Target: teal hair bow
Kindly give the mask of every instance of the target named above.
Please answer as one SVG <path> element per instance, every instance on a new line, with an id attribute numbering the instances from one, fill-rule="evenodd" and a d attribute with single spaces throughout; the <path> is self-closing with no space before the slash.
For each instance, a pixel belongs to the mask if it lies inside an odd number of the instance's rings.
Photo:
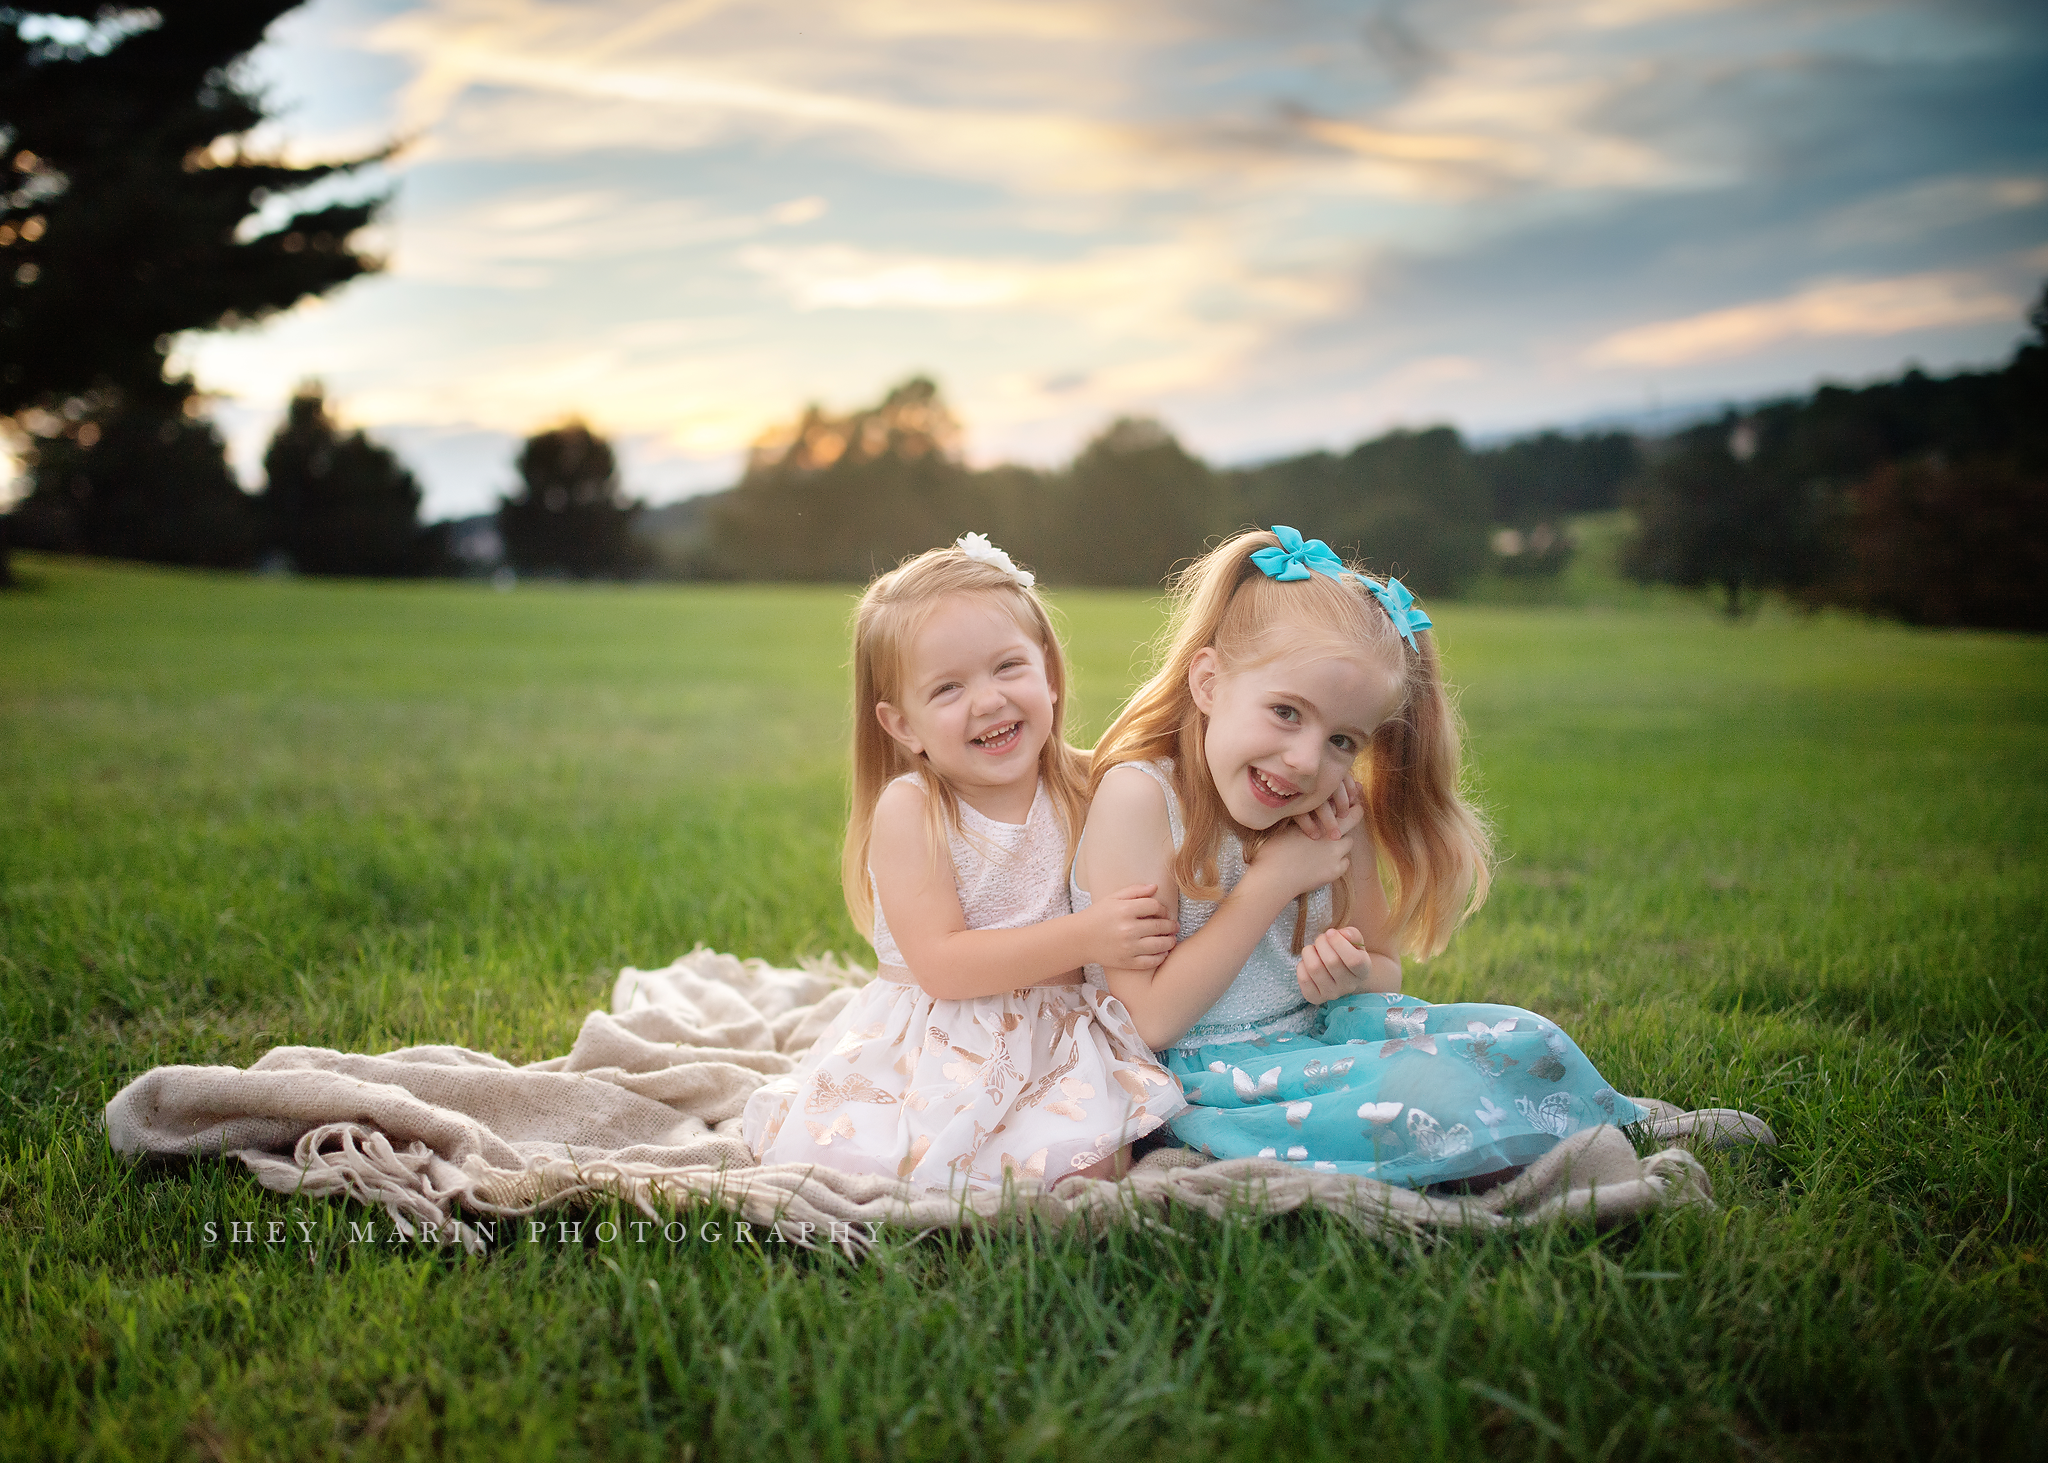
<path id="1" fill-rule="evenodd" d="M 1419 650 L 1413 632 L 1432 627 L 1432 620 L 1415 604 L 1413 594 L 1397 578 L 1389 577 L 1383 584 L 1359 575 L 1363 584 L 1383 606 L 1398 632 L 1411 650 Z"/>
<path id="2" fill-rule="evenodd" d="M 1384 608 L 1400 636 L 1411 650 L 1418 650 L 1414 631 L 1433 627 L 1430 618 L 1416 605 L 1412 593 L 1396 578 L 1389 577 L 1384 583 L 1353 573 L 1321 539 L 1305 539 L 1292 526 L 1274 525 L 1271 530 L 1280 542 L 1278 547 L 1269 546 L 1254 551 L 1250 556 L 1254 564 L 1269 577 L 1278 581 L 1298 581 L 1307 579 L 1313 571 L 1335 578 L 1354 578 L 1365 587 Z"/>
<path id="3" fill-rule="evenodd" d="M 1312 570 L 1340 579 L 1348 573 L 1343 561 L 1320 539 L 1304 540 L 1296 529 L 1277 524 L 1271 530 L 1280 541 L 1280 547 L 1264 547 L 1253 552 L 1251 559 L 1268 577 L 1281 581 L 1300 581 L 1308 578 Z"/>

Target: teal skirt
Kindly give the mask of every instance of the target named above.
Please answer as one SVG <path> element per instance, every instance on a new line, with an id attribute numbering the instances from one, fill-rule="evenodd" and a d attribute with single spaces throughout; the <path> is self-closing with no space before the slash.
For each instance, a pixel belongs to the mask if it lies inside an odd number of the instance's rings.
<path id="1" fill-rule="evenodd" d="M 1329 1002 L 1316 1028 L 1304 1034 L 1261 1036 L 1162 1054 L 1192 1105 L 1170 1124 L 1176 1138 L 1212 1158 L 1273 1157 L 1310 1169 L 1361 1175 L 1415 1188 L 1526 1166 L 1572 1132 L 1602 1124 L 1627 1125 L 1647 1117 L 1627 1098 L 1616 1093 L 1562 1029 L 1539 1015 L 1513 1007 L 1472 1003 L 1430 1005 L 1405 995 L 1364 994 Z"/>

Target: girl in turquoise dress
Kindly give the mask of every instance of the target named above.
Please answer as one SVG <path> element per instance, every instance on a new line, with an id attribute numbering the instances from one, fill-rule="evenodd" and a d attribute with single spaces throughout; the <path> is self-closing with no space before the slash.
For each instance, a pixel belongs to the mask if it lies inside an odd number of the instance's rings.
<path id="1" fill-rule="evenodd" d="M 1261 1156 L 1408 1185 L 1498 1182 L 1582 1127 L 1643 1119 L 1555 1023 L 1522 1008 L 1476 1003 L 1432 1005 L 1401 993 L 1402 954 L 1435 955 L 1487 894 L 1491 849 L 1486 827 L 1460 793 L 1460 730 L 1443 688 L 1428 620 L 1398 580 L 1376 581 L 1288 527 L 1242 534 L 1208 553 L 1177 580 L 1162 666 L 1119 715 L 1093 756 L 1091 809 L 1073 867 L 1073 907 L 1136 884 L 1156 884 L 1178 920 L 1179 943 L 1155 970 L 1103 970 L 1102 978 L 1183 1086 L 1190 1107 L 1171 1124 L 1177 1138 L 1215 1158 Z"/>

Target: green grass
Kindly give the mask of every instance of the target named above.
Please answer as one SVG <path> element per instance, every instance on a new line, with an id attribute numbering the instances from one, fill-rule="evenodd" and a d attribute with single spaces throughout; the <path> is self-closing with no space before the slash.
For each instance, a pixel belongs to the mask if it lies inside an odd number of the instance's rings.
<path id="1" fill-rule="evenodd" d="M 321 585 L 27 561 L 27 590 L 0 598 L 0 1443 L 6 1456 L 919 1457 L 1967 1457 L 2036 1455 L 2048 1397 L 2048 976 L 2048 642 L 1772 615 L 1735 627 L 1676 597 L 1529 607 L 1433 605 L 1507 860 L 1495 897 L 1442 959 L 1409 972 L 1418 994 L 1505 1000 L 1556 1016 L 1624 1091 L 1762 1112 L 1785 1140 L 1776 1153 L 1707 1157 L 1720 1205 L 1597 1238 L 1579 1229 L 1385 1249 L 1322 1216 L 1081 1235 L 888 1236 L 868 1263 L 723 1242 L 597 1242 L 522 1243 L 474 1258 L 346 1243 L 368 1210 L 268 1195 L 233 1164 L 128 1167 L 108 1154 L 96 1114 L 121 1083 L 158 1062 L 245 1063 L 280 1041 L 362 1049 L 454 1041 L 523 1061 L 563 1050 L 621 963 L 659 964 L 698 941 L 746 954 L 861 952 L 838 901 L 845 591 Z M 1061 594 L 1086 732 L 1115 710 L 1157 609 L 1135 595 Z M 231 1221 L 311 1225 L 310 1244 L 208 1245 Z"/>

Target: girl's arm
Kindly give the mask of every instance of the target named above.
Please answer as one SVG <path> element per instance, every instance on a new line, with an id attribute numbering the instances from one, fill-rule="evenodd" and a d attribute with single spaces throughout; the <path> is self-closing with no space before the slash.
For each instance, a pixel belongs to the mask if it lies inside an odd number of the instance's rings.
<path id="1" fill-rule="evenodd" d="M 1104 964 L 1108 988 L 1129 1009 L 1140 1037 L 1156 1050 L 1175 1042 L 1213 1006 L 1241 970 L 1257 942 L 1285 906 L 1300 894 L 1343 877 L 1354 848 L 1348 836 L 1313 841 L 1291 826 L 1272 837 L 1202 929 L 1174 947 L 1156 969 Z M 1167 910 L 1177 921 L 1179 893 L 1173 872 L 1174 855 L 1164 793 L 1149 776 L 1106 776 L 1091 805 L 1076 880 L 1091 892 L 1142 882 L 1168 892 Z M 1352 808 L 1340 827 L 1349 836 L 1363 811 Z"/>
<path id="2" fill-rule="evenodd" d="M 1078 976 L 1078 967 L 1106 959 L 1139 966 L 1159 960 L 1172 945 L 1175 928 L 1151 887 L 1126 888 L 1082 912 L 1012 929 L 968 930 L 949 859 L 932 849 L 922 791 L 907 782 L 888 786 L 878 802 L 871 837 L 871 864 L 880 906 L 914 981 L 928 994 L 938 999 L 969 999 Z"/>

